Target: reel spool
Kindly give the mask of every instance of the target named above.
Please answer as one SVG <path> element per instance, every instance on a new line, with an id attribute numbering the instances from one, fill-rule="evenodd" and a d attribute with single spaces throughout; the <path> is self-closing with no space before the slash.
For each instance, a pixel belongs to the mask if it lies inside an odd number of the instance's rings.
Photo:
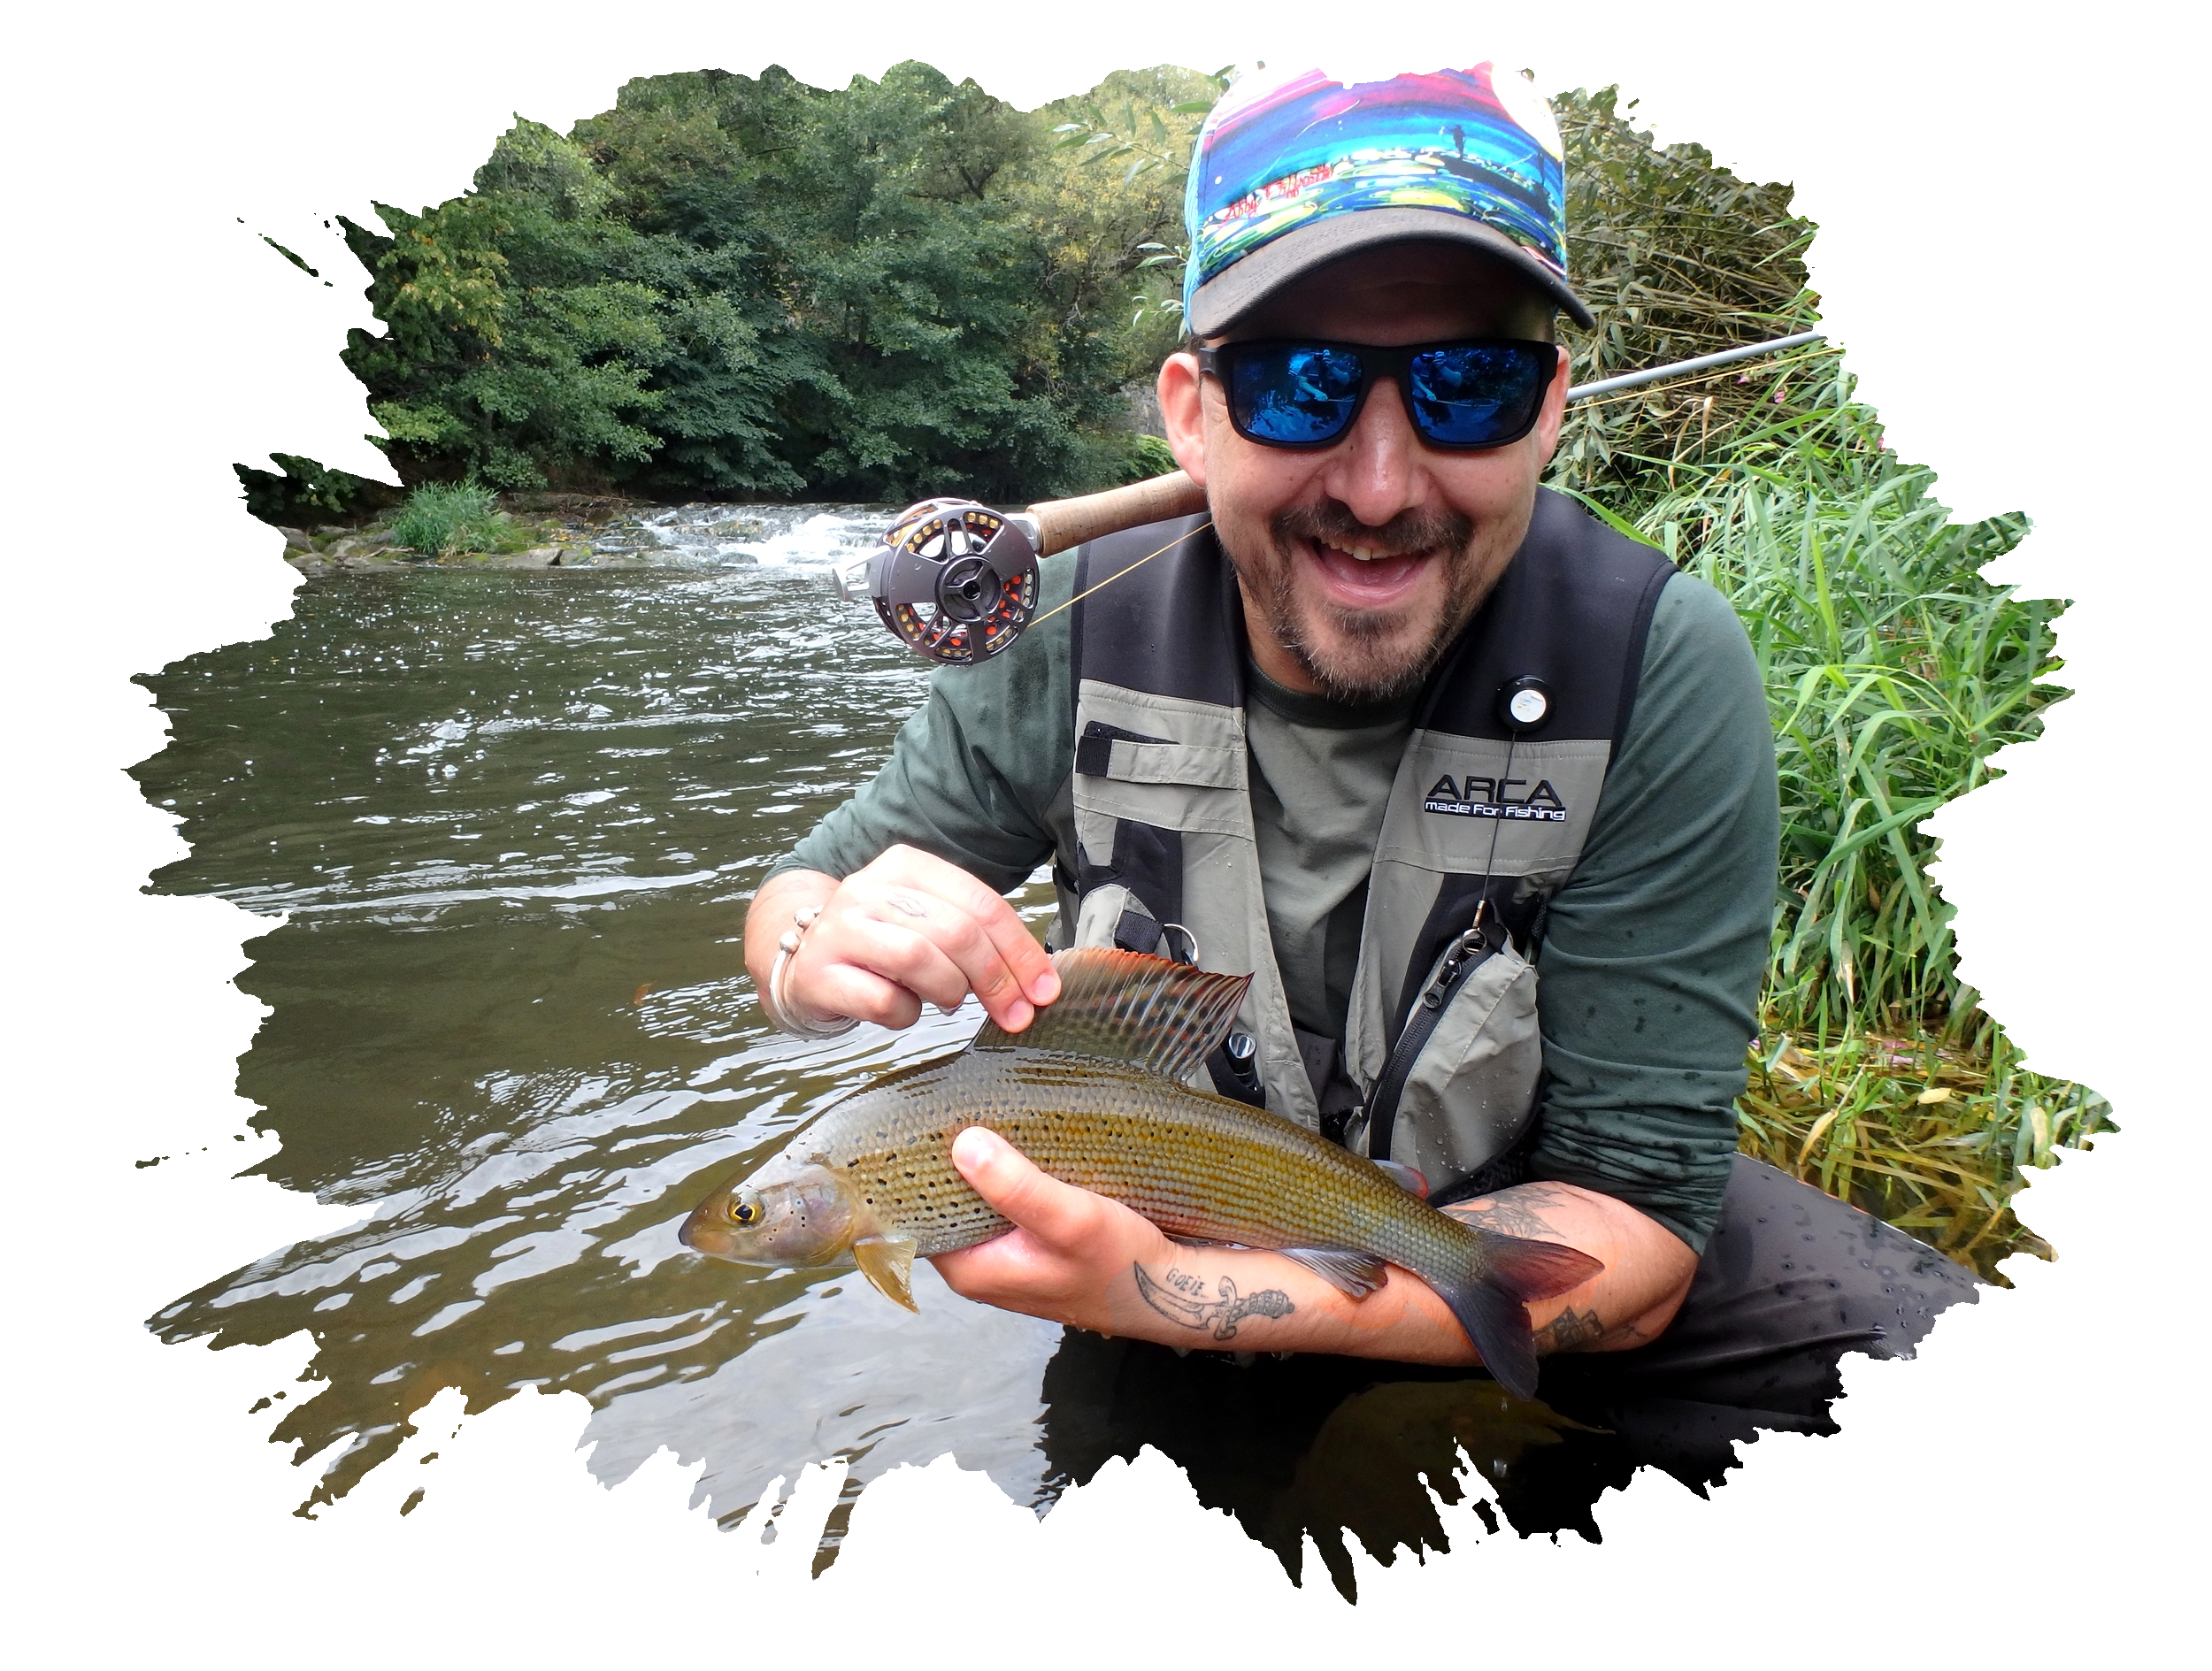
<path id="1" fill-rule="evenodd" d="M 865 587 L 882 621 L 897 637 L 930 660 L 947 664 L 972 663 L 995 655 L 1012 643 L 1033 616 L 1039 590 L 1038 556 L 1034 539 L 1020 519 L 965 500 L 941 498 L 921 502 L 902 512 L 865 567 Z"/>

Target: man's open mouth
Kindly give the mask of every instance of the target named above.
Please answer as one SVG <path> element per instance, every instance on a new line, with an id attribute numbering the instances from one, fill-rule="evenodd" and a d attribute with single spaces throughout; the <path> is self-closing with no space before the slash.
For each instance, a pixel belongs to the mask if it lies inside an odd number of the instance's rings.
<path id="1" fill-rule="evenodd" d="M 1409 552 L 1394 551 L 1363 542 L 1333 543 L 1309 537 L 1298 542 L 1322 574 L 1327 590 L 1347 602 L 1371 607 L 1393 602 L 1413 587 L 1425 566 L 1441 554 L 1432 548 Z"/>

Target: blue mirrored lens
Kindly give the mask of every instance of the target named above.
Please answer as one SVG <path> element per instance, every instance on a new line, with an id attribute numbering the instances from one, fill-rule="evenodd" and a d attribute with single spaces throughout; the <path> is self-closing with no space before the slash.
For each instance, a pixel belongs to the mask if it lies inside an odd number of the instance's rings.
<path id="1" fill-rule="evenodd" d="M 1410 367 L 1412 415 L 1418 428 L 1432 441 L 1448 446 L 1483 446 L 1526 430 L 1543 387 L 1542 368 L 1536 352 L 1514 344 L 1463 344 L 1416 355 Z"/>
<path id="2" fill-rule="evenodd" d="M 1244 430 L 1259 440 L 1286 445 L 1312 445 L 1333 441 L 1343 432 L 1355 409 L 1363 379 L 1362 362 L 1355 352 L 1322 346 L 1306 346 L 1238 355 L 1229 366 L 1228 393 L 1233 411 Z"/>

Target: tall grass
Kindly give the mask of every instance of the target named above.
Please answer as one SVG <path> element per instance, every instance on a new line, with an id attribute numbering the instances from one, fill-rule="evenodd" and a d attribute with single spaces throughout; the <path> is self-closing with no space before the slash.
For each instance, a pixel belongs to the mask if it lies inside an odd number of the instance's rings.
<path id="1" fill-rule="evenodd" d="M 1634 124 L 1635 103 L 1621 107 L 1617 88 L 1556 94 L 1552 101 L 1565 146 L 1568 267 L 1594 320 L 1591 329 L 1569 333 L 1576 384 L 1808 329 L 1819 323 L 1802 258 L 1816 228 L 1793 212 L 1791 187 L 1740 180 L 1695 143 L 1662 145 Z M 1827 377 L 1794 357 L 1746 362 L 1724 374 L 1662 384 L 1572 406 L 1554 460 L 1557 475 L 1613 505 L 1646 503 L 1672 485 L 1669 472 L 1683 460 L 1724 465 L 1744 440 L 1780 417 L 1798 417 L 1818 406 Z"/>
<path id="2" fill-rule="evenodd" d="M 427 483 L 414 488 L 389 526 L 393 541 L 427 556 L 440 557 L 465 551 L 493 548 L 499 541 L 508 525 L 491 490 L 471 483 Z"/>
<path id="3" fill-rule="evenodd" d="M 2048 1166 L 2057 1147 L 2079 1147 L 2109 1124 L 2105 1100 L 2082 1087 L 2026 1072 L 2002 1032 L 1990 1026 L 1974 1046 L 1951 1045 L 1926 1028 L 1854 1031 L 1826 1039 L 1791 1031 L 1770 1006 L 1761 1038 L 1751 1052 L 1749 1087 L 1739 1104 L 1740 1147 L 1864 1208 L 1994 1278 L 1996 1262 L 2015 1251 L 2050 1256 L 2048 1245 L 2020 1225 L 2009 1205 L 2026 1169 Z"/>
<path id="4" fill-rule="evenodd" d="M 1772 425 L 1737 446 L 1725 465 L 1682 471 L 1680 485 L 1643 511 L 1639 530 L 1730 598 L 1747 628 L 1768 692 L 1776 735 L 1783 819 L 1780 912 L 1768 999 L 1796 1025 L 1824 1031 L 1909 1021 L 1952 1029 L 1966 1020 L 1953 960 L 1950 914 L 1924 875 L 1932 846 L 1915 827 L 1946 801 L 1986 780 L 1993 750 L 2039 734 L 2040 709 L 2061 694 L 2034 681 L 2055 669 L 2050 620 L 2062 605 L 2016 597 L 1980 579 L 1981 565 L 2015 546 L 2027 525 L 2016 515 L 1961 527 L 1932 496 L 1935 474 L 1882 449 L 1869 412 L 1842 402 Z"/>
<path id="5" fill-rule="evenodd" d="M 1836 356 L 1825 355 L 1809 404 L 1738 431 L 1722 460 L 1647 459 L 1665 486 L 1635 514 L 1633 529 L 1729 597 L 1749 632 L 1768 695 L 1777 744 L 1783 837 L 1776 921 L 1750 1088 L 1740 1108 L 1744 1148 L 1870 1209 L 1987 1272 L 2008 1251 L 2047 1251 L 2010 1216 L 2023 1167 L 2048 1165 L 2054 1147 L 2078 1145 L 2105 1124 L 2105 1103 L 2091 1092 L 2028 1073 L 1956 973 L 1950 908 L 1925 873 L 1935 846 L 1916 826 L 1943 803 L 1987 780 L 1993 750 L 2038 735 L 2041 709 L 2065 693 L 2037 681 L 2056 671 L 2050 622 L 2064 604 L 2016 597 L 1981 579 L 1981 566 L 2016 544 L 2027 525 L 2016 514 L 1957 526 L 1932 495 L 1934 472 L 1886 452 L 1873 412 L 1852 402 Z"/>

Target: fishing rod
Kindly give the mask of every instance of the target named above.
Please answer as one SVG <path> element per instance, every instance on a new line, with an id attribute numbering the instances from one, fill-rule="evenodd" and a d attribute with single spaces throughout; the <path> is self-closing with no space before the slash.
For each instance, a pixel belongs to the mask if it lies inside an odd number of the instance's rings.
<path id="1" fill-rule="evenodd" d="M 889 631 L 932 662 L 957 665 L 985 660 L 1003 651 L 1036 619 L 1040 559 L 1109 534 L 1155 523 L 1202 515 L 1207 508 L 1203 488 L 1180 471 L 1096 494 L 1033 504 L 1024 511 L 1002 511 L 955 497 L 926 500 L 903 510 L 872 552 L 834 571 L 841 595 L 848 602 L 867 597 Z M 1568 403 L 1721 369 L 1739 362 L 1822 341 L 1824 333 L 1808 331 L 1608 378 L 1568 389 Z M 1202 523 L 1141 560 L 1147 563 L 1207 525 Z"/>

